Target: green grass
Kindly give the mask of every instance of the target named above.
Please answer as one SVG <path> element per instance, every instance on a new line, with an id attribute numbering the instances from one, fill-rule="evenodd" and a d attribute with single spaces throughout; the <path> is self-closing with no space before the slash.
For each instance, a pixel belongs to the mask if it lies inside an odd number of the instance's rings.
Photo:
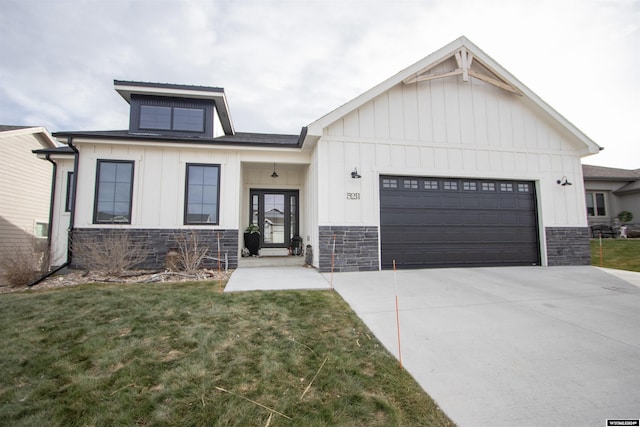
<path id="1" fill-rule="evenodd" d="M 590 240 L 591 250 L 591 263 L 595 266 L 640 272 L 640 239 L 614 239 L 608 238 L 602 240 L 602 265 L 601 263 L 599 238 Z"/>
<path id="2" fill-rule="evenodd" d="M 0 295 L 0 341 L 4 347 L 0 361 L 0 425 L 24 426 L 47 425 L 82 426 L 144 425 L 235 426 L 384 426 L 453 425 L 449 420 L 363 325 L 337 293 L 326 291 L 259 292 L 222 294 L 213 283 L 137 285 L 89 285 L 55 290 Z"/>

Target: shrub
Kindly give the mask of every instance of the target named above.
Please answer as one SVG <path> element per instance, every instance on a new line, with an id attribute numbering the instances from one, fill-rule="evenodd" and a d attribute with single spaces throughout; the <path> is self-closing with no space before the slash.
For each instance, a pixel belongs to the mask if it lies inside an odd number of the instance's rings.
<path id="1" fill-rule="evenodd" d="M 188 273 L 192 273 L 200 269 L 205 258 L 210 248 L 200 240 L 195 232 L 192 231 L 178 234 L 174 234 L 173 238 L 178 246 L 174 251 L 174 255 L 170 266 L 168 258 L 167 266 L 173 270 L 182 270 Z"/>
<path id="2" fill-rule="evenodd" d="M 633 218 L 633 214 L 631 212 L 627 211 L 621 211 L 617 216 L 617 217 L 621 222 L 626 223 L 630 222 Z"/>
<path id="3" fill-rule="evenodd" d="M 640 231 L 635 231 L 635 230 L 633 231 L 627 231 L 627 237 L 630 238 L 640 238 Z"/>
<path id="4" fill-rule="evenodd" d="M 47 272 L 49 267 L 49 253 L 47 240 L 33 238 L 28 248 L 19 247 L 3 255 L 0 259 L 0 272 L 5 282 L 12 287 L 18 287 L 27 286 Z"/>
<path id="5" fill-rule="evenodd" d="M 88 269 L 102 272 L 113 275 L 120 275 L 124 272 L 132 269 L 145 261 L 149 255 L 149 251 L 145 243 L 132 240 L 128 233 L 123 230 L 107 230 L 98 237 L 78 237 L 73 239 L 72 244 L 72 248 L 75 261 L 78 265 Z"/>

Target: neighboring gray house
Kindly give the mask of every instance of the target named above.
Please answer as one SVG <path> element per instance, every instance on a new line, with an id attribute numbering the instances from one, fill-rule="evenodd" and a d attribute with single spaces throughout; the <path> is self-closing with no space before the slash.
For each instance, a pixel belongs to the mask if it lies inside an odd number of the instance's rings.
<path id="1" fill-rule="evenodd" d="M 633 216 L 632 224 L 640 224 L 640 169 L 630 170 L 588 165 L 582 165 L 588 221 L 590 226 L 601 224 L 617 227 L 616 218 L 621 211 L 630 211 Z"/>

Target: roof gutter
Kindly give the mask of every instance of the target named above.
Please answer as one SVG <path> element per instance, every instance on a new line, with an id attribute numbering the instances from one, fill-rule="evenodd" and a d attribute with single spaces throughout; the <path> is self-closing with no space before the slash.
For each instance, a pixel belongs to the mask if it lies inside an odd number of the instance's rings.
<path id="1" fill-rule="evenodd" d="M 71 148 L 74 153 L 73 182 L 73 189 L 71 201 L 71 207 L 69 227 L 67 234 L 67 259 L 65 263 L 32 282 L 27 286 L 30 288 L 38 284 L 47 278 L 53 275 L 64 268 L 70 265 L 72 261 L 72 238 L 75 220 L 76 192 L 78 178 L 77 173 L 79 161 L 79 152 L 77 147 L 73 146 L 73 137 L 67 137 L 67 145 Z M 49 217 L 48 244 L 49 250 L 51 247 L 51 238 L 54 207 L 55 186 L 56 182 L 57 164 L 50 159 L 50 154 L 47 154 L 45 159 L 54 165 L 53 177 Z"/>

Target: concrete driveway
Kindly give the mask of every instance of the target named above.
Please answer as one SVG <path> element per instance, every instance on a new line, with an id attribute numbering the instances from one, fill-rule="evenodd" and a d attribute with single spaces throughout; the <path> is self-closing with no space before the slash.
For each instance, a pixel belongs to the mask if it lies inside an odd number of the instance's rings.
<path id="1" fill-rule="evenodd" d="M 477 268 L 400 271 L 396 273 L 399 305 L 403 365 L 459 426 L 538 426 L 559 425 L 606 426 L 606 419 L 638 419 L 640 415 L 640 286 L 640 273 L 623 275 L 624 279 L 595 267 L 517 267 L 511 268 Z M 398 355 L 393 271 L 335 274 L 333 281 L 336 289 L 392 354 Z"/>

